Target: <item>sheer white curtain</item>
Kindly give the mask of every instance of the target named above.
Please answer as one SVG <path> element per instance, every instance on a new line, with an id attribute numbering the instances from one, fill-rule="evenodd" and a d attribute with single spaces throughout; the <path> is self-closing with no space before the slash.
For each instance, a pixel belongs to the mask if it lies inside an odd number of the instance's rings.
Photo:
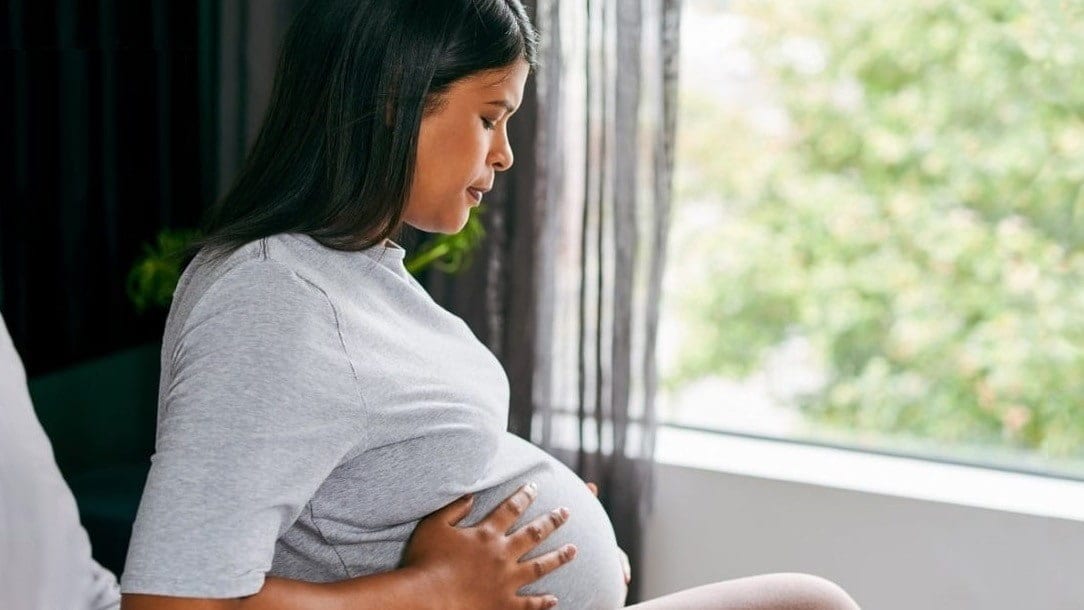
<path id="1" fill-rule="evenodd" d="M 453 277 L 427 272 L 422 281 L 437 301 L 464 319 L 504 364 L 512 389 L 509 430 L 543 447 L 587 480 L 599 483 L 601 500 L 613 522 L 620 546 L 628 553 L 634 572 L 627 603 L 639 601 L 641 529 L 650 506 L 655 420 L 655 342 L 671 195 L 680 0 L 525 0 L 525 5 L 542 37 L 541 66 L 527 84 L 521 109 L 508 125 L 516 163 L 508 173 L 499 175 L 481 213 L 486 236 L 470 267 Z"/>
<path id="2" fill-rule="evenodd" d="M 655 344 L 671 195 L 680 0 L 592 0 L 576 2 L 540 2 L 539 16 L 546 42 L 545 64 L 538 77 L 540 108 L 538 151 L 542 168 L 536 195 L 539 200 L 537 311 L 538 328 L 531 440 L 560 456 L 586 480 L 597 481 L 620 543 L 633 560 L 634 572 L 629 602 L 639 601 L 638 573 L 643 524 L 652 500 L 651 462 L 655 443 Z"/>

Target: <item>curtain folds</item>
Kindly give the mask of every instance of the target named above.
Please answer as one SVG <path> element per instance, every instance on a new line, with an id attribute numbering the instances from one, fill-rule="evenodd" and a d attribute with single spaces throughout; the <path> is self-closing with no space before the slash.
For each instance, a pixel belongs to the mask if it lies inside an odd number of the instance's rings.
<path id="1" fill-rule="evenodd" d="M 5 51 L 0 67 L 0 115 L 8 128 L 0 131 L 0 141 L 10 160 L 0 168 L 0 306 L 30 377 L 125 347 L 159 339 L 164 313 L 137 315 L 125 292 L 125 279 L 144 242 L 151 242 L 161 226 L 193 225 L 199 217 L 206 175 L 201 165 L 199 131 L 202 124 L 198 96 L 201 63 L 197 32 L 200 13 L 193 4 L 154 0 L 126 4 L 103 0 L 39 2 L 28 0 L 9 0 L 0 11 L 0 47 Z"/>
<path id="2" fill-rule="evenodd" d="M 31 377 L 131 345 L 160 340 L 165 311 L 137 314 L 125 293 L 125 279 L 130 268 L 161 228 L 196 228 L 205 208 L 228 187 L 255 135 L 268 100 L 281 38 L 302 0 L 199 0 L 195 3 L 157 0 L 129 3 L 100 0 L 42 2 L 10 0 L 0 12 L 0 47 L 6 51 L 0 72 L 0 114 L 11 128 L 0 133 L 0 141 L 14 161 L 0 168 L 0 306 Z"/>
<path id="3" fill-rule="evenodd" d="M 627 603 L 640 601 L 642 527 L 651 508 L 655 418 L 655 346 L 672 185 L 680 0 L 533 0 L 525 3 L 543 37 L 542 66 L 526 87 L 523 108 L 508 127 L 517 162 L 483 204 L 487 239 L 473 266 L 454 278 L 431 274 L 424 281 L 437 300 L 464 319 L 505 365 L 512 388 L 509 429 L 561 459 L 585 480 L 598 482 L 601 500 L 613 521 L 619 544 L 628 554 L 634 571 Z"/>

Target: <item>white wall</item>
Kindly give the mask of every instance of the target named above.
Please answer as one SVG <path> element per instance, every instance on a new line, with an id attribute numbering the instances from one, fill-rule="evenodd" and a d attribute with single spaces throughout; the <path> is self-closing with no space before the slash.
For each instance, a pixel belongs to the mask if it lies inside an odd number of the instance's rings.
<path id="1" fill-rule="evenodd" d="M 644 590 L 646 599 L 705 583 L 769 572 L 809 572 L 841 584 L 865 610 L 1084 610 L 1084 522 L 920 500 L 664 464 L 658 464 L 656 503 L 647 527 Z"/>

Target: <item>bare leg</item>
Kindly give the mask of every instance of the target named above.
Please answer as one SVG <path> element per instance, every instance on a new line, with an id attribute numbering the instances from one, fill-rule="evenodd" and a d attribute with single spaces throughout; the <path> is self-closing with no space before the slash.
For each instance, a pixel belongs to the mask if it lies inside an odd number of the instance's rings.
<path id="1" fill-rule="evenodd" d="M 859 606 L 840 586 L 829 580 L 813 575 L 801 573 L 771 573 L 729 580 L 700 586 L 660 597 L 627 607 L 636 610 L 860 610 Z"/>

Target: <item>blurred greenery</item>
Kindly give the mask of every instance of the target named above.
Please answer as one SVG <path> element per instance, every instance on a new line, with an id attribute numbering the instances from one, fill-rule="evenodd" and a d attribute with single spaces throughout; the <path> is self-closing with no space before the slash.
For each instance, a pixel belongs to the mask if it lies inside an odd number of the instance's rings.
<path id="1" fill-rule="evenodd" d="M 201 234 L 197 229 L 167 229 L 160 231 L 154 245 L 144 244 L 142 254 L 129 271 L 126 286 L 127 294 L 134 307 L 141 313 L 151 308 L 168 309 L 181 274 L 183 263 L 181 256 L 185 247 Z M 484 206 L 471 207 L 468 220 L 463 229 L 454 235 L 434 234 L 425 239 L 404 261 L 407 271 L 415 276 L 430 266 L 444 273 L 455 274 L 469 267 L 472 262 L 474 253 L 486 234 L 480 216 L 483 212 Z"/>
<path id="2" fill-rule="evenodd" d="M 779 105 L 784 129 L 765 129 L 762 115 L 683 84 L 677 203 L 716 201 L 722 219 L 682 244 L 686 254 L 706 259 L 706 278 L 676 304 L 689 329 L 678 366 L 663 381 L 670 389 L 707 375 L 744 376 L 759 370 L 773 349 L 790 336 L 807 338 L 827 376 L 824 386 L 797 398 L 797 404 L 812 422 L 843 428 L 906 433 L 943 441 L 993 443 L 1055 456 L 1084 456 L 1084 77 L 1084 2 L 1047 0 L 917 0 L 885 3 L 862 0 L 733 1 L 727 9 L 748 23 L 743 40 L 758 77 L 769 85 L 766 106 Z"/>
<path id="3" fill-rule="evenodd" d="M 467 268 L 472 264 L 474 254 L 485 235 L 484 227 L 479 215 L 484 213 L 484 206 L 470 208 L 470 215 L 463 229 L 453 235 L 436 234 L 425 240 L 415 252 L 407 256 L 404 264 L 411 274 L 416 275 L 430 265 L 444 273 L 455 274 Z"/>
<path id="4" fill-rule="evenodd" d="M 135 309 L 141 313 L 153 308 L 169 308 L 174 290 L 179 280 L 182 265 L 181 256 L 186 246 L 201 235 L 199 231 L 190 229 L 163 229 L 156 237 L 155 244 L 143 244 L 143 253 L 130 270 L 126 282 L 126 292 Z"/>

